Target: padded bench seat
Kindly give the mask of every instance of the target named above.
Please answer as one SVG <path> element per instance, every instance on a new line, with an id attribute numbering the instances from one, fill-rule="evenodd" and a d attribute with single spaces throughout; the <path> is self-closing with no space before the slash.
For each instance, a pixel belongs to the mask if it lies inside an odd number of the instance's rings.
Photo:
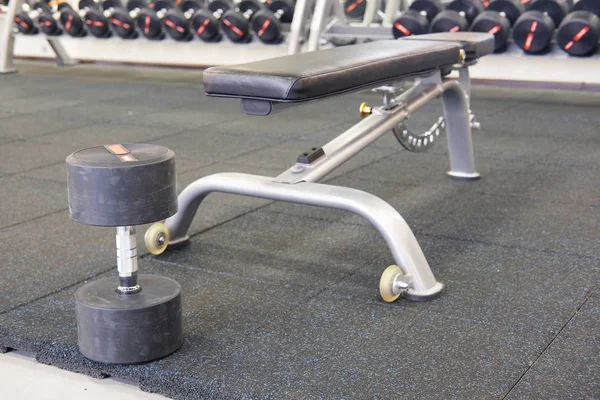
<path id="1" fill-rule="evenodd" d="M 291 103 L 307 101 L 390 82 L 440 69 L 446 69 L 460 61 L 460 50 L 468 47 L 472 54 L 485 54 L 487 40 L 491 38 L 492 52 L 494 47 L 493 36 L 485 33 L 474 33 L 468 38 L 463 37 L 450 40 L 448 34 L 423 35 L 431 38 L 423 40 L 387 40 L 297 54 L 230 66 L 213 67 L 205 70 L 203 77 L 206 94 L 210 96 L 233 97 L 251 100 Z M 437 36 L 441 40 L 433 40 Z"/>
<path id="2" fill-rule="evenodd" d="M 495 48 L 494 36 L 491 34 L 475 32 L 444 32 L 430 34 L 407 36 L 400 40 L 417 41 L 449 42 L 458 44 L 466 53 L 466 61 L 471 61 L 489 54 L 493 53 Z"/>

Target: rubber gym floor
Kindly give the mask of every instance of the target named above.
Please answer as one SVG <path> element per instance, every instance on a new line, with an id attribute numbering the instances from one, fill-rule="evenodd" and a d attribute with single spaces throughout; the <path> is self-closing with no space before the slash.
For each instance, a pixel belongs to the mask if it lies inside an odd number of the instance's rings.
<path id="1" fill-rule="evenodd" d="M 46 62 L 19 62 L 19 73 L 0 77 L 0 244 L 0 346 L 36 354 L 37 361 L 100 378 L 110 376 L 134 382 L 143 389 L 178 399 L 220 398 L 471 399 L 587 399 L 600 397 L 600 275 L 600 94 L 504 88 L 474 87 L 472 107 L 483 127 L 473 133 L 476 165 L 483 178 L 475 182 L 456 182 L 445 177 L 448 161 L 444 140 L 427 153 L 404 152 L 390 133 L 326 178 L 327 183 L 358 188 L 381 196 L 399 211 L 413 229 L 437 277 L 447 288 L 436 301 L 383 303 L 378 294 L 379 275 L 393 260 L 383 240 L 367 222 L 348 213 L 221 194 L 211 194 L 194 219 L 190 246 L 155 257 L 144 255 L 140 262 L 141 272 L 169 276 L 183 285 L 185 342 L 181 349 L 164 360 L 135 366 L 105 365 L 88 361 L 78 353 L 73 293 L 87 281 L 115 274 L 114 229 L 83 226 L 68 219 L 64 162 L 67 155 L 80 148 L 109 143 L 147 142 L 161 144 L 176 151 L 179 188 L 210 173 L 233 171 L 275 176 L 292 165 L 298 153 L 326 142 L 359 120 L 358 105 L 365 100 L 376 103 L 378 97 L 370 93 L 338 97 L 299 107 L 267 117 L 249 117 L 240 112 L 238 101 L 204 97 L 200 71 L 90 65 L 62 68 Z M 413 116 L 411 123 L 416 130 L 425 128 L 442 112 L 438 101 Z M 138 231 L 139 250 L 143 253 L 143 226 Z"/>

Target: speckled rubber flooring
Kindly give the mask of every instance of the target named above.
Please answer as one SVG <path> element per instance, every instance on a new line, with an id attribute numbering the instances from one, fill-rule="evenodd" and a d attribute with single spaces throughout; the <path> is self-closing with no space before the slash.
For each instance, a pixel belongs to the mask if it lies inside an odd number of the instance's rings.
<path id="1" fill-rule="evenodd" d="M 137 366 L 108 366 L 85 360 L 77 350 L 73 292 L 87 281 L 116 273 L 113 229 L 80 226 L 68 219 L 64 166 L 64 157 L 79 148 L 113 142 L 146 142 L 163 144 L 176 152 L 180 188 L 206 174 L 230 171 L 275 175 L 286 169 L 305 148 L 323 144 L 358 120 L 357 106 L 373 94 L 351 95 L 322 101 L 263 118 L 242 115 L 237 101 L 204 97 L 200 71 L 85 65 L 61 69 L 49 63 L 20 62 L 18 74 L 0 76 L 0 207 L 0 346 L 34 353 L 39 361 L 98 377 L 111 376 L 135 382 L 143 389 L 178 399 L 239 398 L 301 399 L 600 399 L 600 136 L 600 95 L 475 87 L 472 107 L 483 127 L 473 133 L 477 168 L 483 178 L 476 182 L 455 182 L 445 176 L 448 160 L 443 142 L 426 154 L 403 152 L 388 134 L 325 179 L 328 183 L 366 190 L 386 200 L 400 212 L 413 229 L 437 278 L 447 285 L 444 294 L 434 301 L 385 303 L 379 299 L 378 282 L 381 273 L 393 260 L 379 234 L 363 220 L 348 213 L 220 194 L 210 195 L 194 221 L 190 246 L 156 257 L 144 256 L 140 262 L 142 271 L 171 277 L 183 284 L 185 341 L 181 349 L 164 360 Z M 413 117 L 413 127 L 422 128 L 442 111 L 434 102 Z"/>

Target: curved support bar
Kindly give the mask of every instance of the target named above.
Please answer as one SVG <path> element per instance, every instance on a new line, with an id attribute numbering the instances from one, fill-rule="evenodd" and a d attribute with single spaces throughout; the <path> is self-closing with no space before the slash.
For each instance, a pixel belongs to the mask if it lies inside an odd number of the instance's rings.
<path id="1" fill-rule="evenodd" d="M 397 211 L 386 202 L 371 194 L 354 189 L 323 184 L 304 182 L 293 184 L 280 183 L 269 177 L 235 173 L 220 173 L 201 178 L 185 188 L 178 198 L 179 211 L 165 222 L 173 242 L 179 242 L 185 239 L 192 220 L 203 199 L 212 192 L 221 192 L 241 195 L 350 211 L 367 219 L 383 236 L 398 266 L 402 268 L 403 272 L 412 277 L 412 286 L 406 293 L 407 297 L 417 300 L 425 300 L 435 296 L 443 289 L 443 285 L 436 280 L 418 243 L 410 228 Z"/>
<path id="2" fill-rule="evenodd" d="M 442 96 L 447 137 L 450 162 L 450 169 L 448 175 L 465 179 L 476 179 L 480 176 L 475 170 L 468 102 L 467 97 L 458 81 L 445 81 Z"/>

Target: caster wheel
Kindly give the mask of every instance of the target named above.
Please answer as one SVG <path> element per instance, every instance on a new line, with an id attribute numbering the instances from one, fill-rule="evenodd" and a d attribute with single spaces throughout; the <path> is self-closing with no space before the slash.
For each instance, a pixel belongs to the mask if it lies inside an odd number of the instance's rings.
<path id="1" fill-rule="evenodd" d="M 394 281 L 398 275 L 403 275 L 402 269 L 396 265 L 391 265 L 385 269 L 380 279 L 379 290 L 380 288 L 380 294 L 383 300 L 389 303 L 396 301 L 399 297 L 401 293 L 394 294 Z"/>
<path id="2" fill-rule="evenodd" d="M 144 237 L 145 243 L 147 249 L 151 254 L 158 255 L 165 251 L 169 243 L 169 232 L 166 226 L 162 223 L 155 223 L 147 230 Z"/>

